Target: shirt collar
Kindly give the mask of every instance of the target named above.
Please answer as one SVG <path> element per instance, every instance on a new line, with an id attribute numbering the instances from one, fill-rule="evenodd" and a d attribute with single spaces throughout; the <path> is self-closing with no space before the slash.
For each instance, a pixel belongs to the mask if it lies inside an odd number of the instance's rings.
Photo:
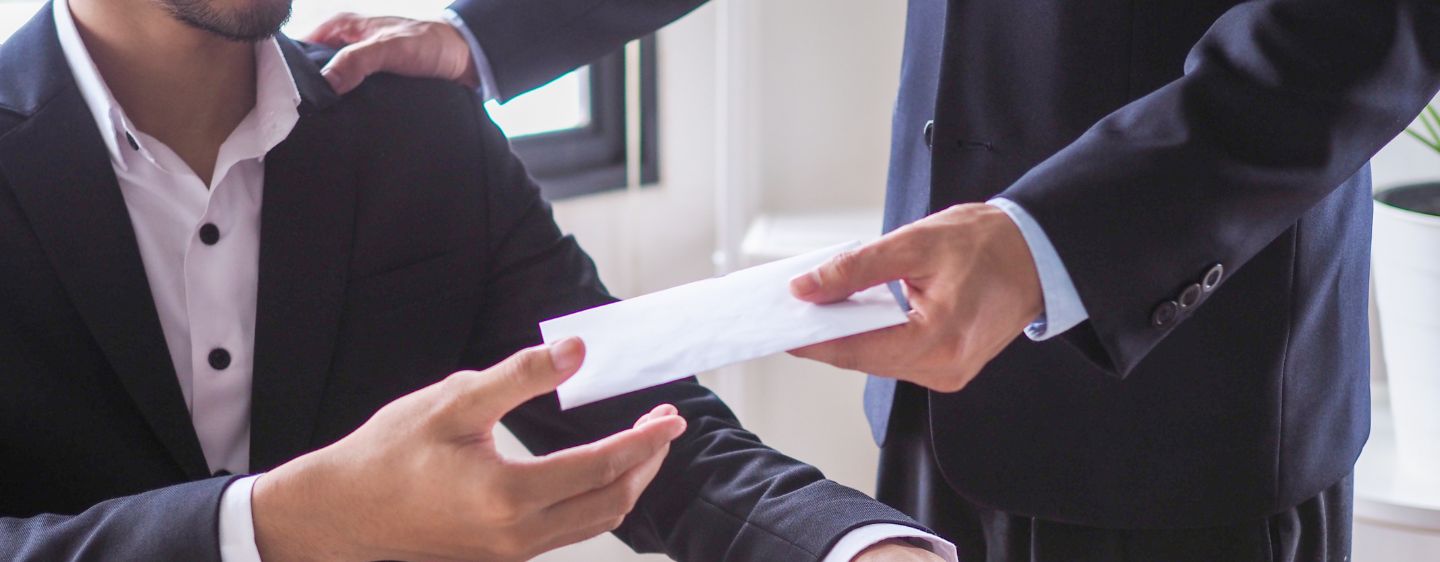
<path id="1" fill-rule="evenodd" d="M 221 161 L 226 159 L 227 149 L 232 149 L 235 157 L 261 158 L 288 136 L 298 120 L 301 95 L 276 38 L 272 37 L 256 43 L 257 96 L 255 106 L 222 147 Z M 138 133 L 109 89 L 82 40 L 67 0 L 54 0 L 53 11 L 59 42 L 82 97 L 92 113 L 113 163 L 122 169 L 126 167 L 122 146 L 147 137 Z M 218 171 L 224 162 L 216 161 Z"/>

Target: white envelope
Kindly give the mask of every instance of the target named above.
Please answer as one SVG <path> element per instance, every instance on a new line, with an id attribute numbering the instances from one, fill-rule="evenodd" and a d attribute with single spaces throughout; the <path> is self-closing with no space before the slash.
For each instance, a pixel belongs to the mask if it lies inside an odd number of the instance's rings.
<path id="1" fill-rule="evenodd" d="M 561 409 L 568 409 L 687 377 L 702 372 L 816 343 L 905 323 L 908 317 L 895 297 L 885 285 L 874 287 L 836 304 L 816 305 L 796 299 L 789 293 L 789 280 L 841 252 L 858 246 L 860 242 L 851 242 L 810 253 L 543 322 L 540 327 L 545 342 L 552 343 L 577 335 L 586 343 L 586 357 L 578 373 L 557 388 Z"/>

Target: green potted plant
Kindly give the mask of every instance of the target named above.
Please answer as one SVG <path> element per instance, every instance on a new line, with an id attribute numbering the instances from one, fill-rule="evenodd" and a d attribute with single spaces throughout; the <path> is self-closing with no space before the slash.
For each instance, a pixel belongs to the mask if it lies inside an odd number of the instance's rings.
<path id="1" fill-rule="evenodd" d="M 1374 263 L 1383 352 L 1386 365 L 1396 431 L 1397 451 L 1401 468 L 1418 472 L 1433 471 L 1440 467 L 1440 180 L 1423 183 L 1399 185 L 1382 189 L 1375 194 Z M 1440 112 L 1433 106 L 1426 109 L 1406 133 L 1440 155 Z"/>

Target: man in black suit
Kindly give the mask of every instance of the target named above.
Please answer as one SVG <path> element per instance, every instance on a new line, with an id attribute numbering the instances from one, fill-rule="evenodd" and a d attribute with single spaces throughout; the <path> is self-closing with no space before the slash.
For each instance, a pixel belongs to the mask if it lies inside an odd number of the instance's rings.
<path id="1" fill-rule="evenodd" d="M 448 559 L 517 560 L 612 529 L 633 548 L 693 560 L 937 560 L 915 522 L 759 443 L 716 397 L 692 379 L 563 413 L 550 390 L 581 364 L 584 346 L 573 340 L 539 349 L 538 321 L 611 301 L 586 254 L 554 225 L 548 207 L 471 91 L 442 82 L 380 77 L 342 99 L 323 80 L 318 67 L 331 53 L 274 34 L 290 9 L 290 0 L 56 0 L 0 48 L 0 471 L 0 558 L 26 560 L 190 560 Z M 506 460 L 495 451 L 491 428 L 502 419 L 542 459 Z"/>
<path id="2" fill-rule="evenodd" d="M 909 325 L 797 351 L 800 355 L 875 374 L 866 390 L 867 413 L 882 453 L 879 496 L 957 542 L 964 558 L 990 561 L 1165 560 L 1344 560 L 1348 558 L 1352 467 L 1369 431 L 1367 301 L 1370 216 L 1368 159 L 1416 115 L 1440 85 L 1440 4 L 1426 0 L 1169 0 L 1142 2 L 910 0 L 883 239 L 793 280 L 798 297 L 825 302 L 875 284 L 900 281 L 914 310 Z M 356 42 L 325 73 L 342 90 L 373 70 L 429 73 L 482 85 L 493 96 L 507 99 L 695 8 L 702 0 L 458 0 L 452 27 L 344 17 L 318 31 L 327 42 Z M 465 35 L 473 36 L 474 63 L 434 58 L 465 55 Z"/>

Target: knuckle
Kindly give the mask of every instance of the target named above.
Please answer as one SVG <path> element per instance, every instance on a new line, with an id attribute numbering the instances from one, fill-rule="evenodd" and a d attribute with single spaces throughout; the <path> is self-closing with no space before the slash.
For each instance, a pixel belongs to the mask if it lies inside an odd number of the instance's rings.
<path id="1" fill-rule="evenodd" d="M 613 518 L 606 523 L 607 531 L 613 531 L 619 528 L 625 521 L 626 517 L 621 516 Z"/>
<path id="2" fill-rule="evenodd" d="M 520 510 L 507 498 L 501 497 L 490 503 L 487 508 L 485 513 L 486 519 L 496 526 L 503 527 L 509 527 L 518 523 L 520 519 Z"/>
<path id="3" fill-rule="evenodd" d="M 853 276 L 859 268 L 862 259 L 861 254 L 861 249 L 854 249 L 845 251 L 835 256 L 831 263 L 831 267 L 827 269 L 833 278 L 828 281 L 836 281 Z"/>
<path id="4" fill-rule="evenodd" d="M 603 484 L 608 484 L 614 482 L 621 477 L 624 471 L 621 460 L 617 455 L 609 455 L 604 458 L 599 475 Z"/>
<path id="5" fill-rule="evenodd" d="M 523 375 L 524 373 L 542 370 L 548 362 L 547 352 L 544 348 L 538 347 L 531 347 L 518 352 L 508 364 L 509 370 L 513 375 Z"/>
<path id="6" fill-rule="evenodd" d="M 491 549 L 494 554 L 503 559 L 510 559 L 520 557 L 524 554 L 524 550 L 525 546 L 521 540 L 512 534 L 507 533 L 493 538 L 491 542 Z"/>
<path id="7" fill-rule="evenodd" d="M 524 511 L 522 497 L 516 490 L 516 486 L 510 485 L 505 485 L 494 488 L 483 506 L 483 517 L 493 525 L 500 527 L 510 527 L 519 523 L 523 517 Z"/>
<path id="8" fill-rule="evenodd" d="M 606 507 L 606 513 L 611 516 L 622 517 L 626 516 L 633 508 L 638 495 L 633 491 L 631 486 L 626 485 L 621 491 L 613 496 Z"/>

